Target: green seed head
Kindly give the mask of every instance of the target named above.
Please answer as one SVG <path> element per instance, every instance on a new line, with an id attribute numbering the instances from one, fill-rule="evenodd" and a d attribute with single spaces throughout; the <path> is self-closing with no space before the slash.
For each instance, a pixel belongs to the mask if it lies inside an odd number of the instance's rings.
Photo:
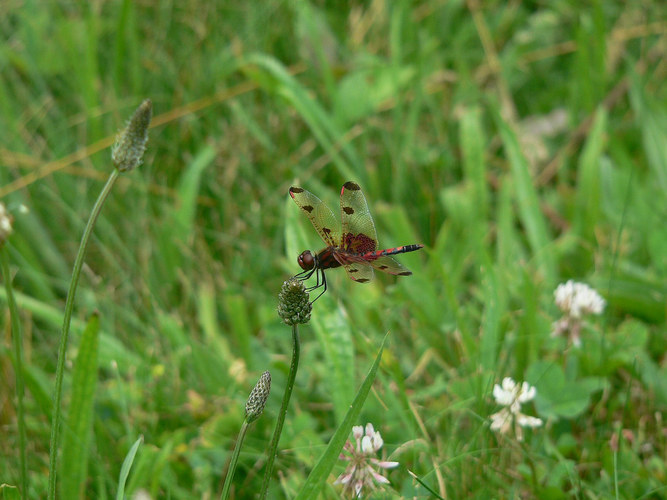
<path id="1" fill-rule="evenodd" d="M 271 377 L 269 371 L 265 371 L 260 377 L 257 383 L 251 392 L 245 406 L 245 417 L 247 422 L 250 423 L 258 419 L 263 412 L 267 400 L 269 396 L 271 383 Z"/>
<path id="2" fill-rule="evenodd" d="M 309 295 L 305 289 L 305 285 L 299 280 L 295 278 L 291 278 L 283 283 L 279 296 L 278 313 L 279 315 L 287 325 L 304 324 L 310 320 L 312 305 L 309 300 Z"/>
<path id="3" fill-rule="evenodd" d="M 152 115 L 152 103 L 150 99 L 146 99 L 141 104 L 130 119 L 126 127 L 118 136 L 112 150 L 112 160 L 114 165 L 120 172 L 131 171 L 140 165 L 145 151 L 148 138 L 148 129 Z"/>

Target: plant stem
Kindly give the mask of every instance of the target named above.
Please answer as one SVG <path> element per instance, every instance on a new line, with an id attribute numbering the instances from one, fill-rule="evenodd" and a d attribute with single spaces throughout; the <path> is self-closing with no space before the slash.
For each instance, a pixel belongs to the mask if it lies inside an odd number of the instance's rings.
<path id="1" fill-rule="evenodd" d="M 27 481 L 27 443 L 24 404 L 24 371 L 23 362 L 21 325 L 19 319 L 18 309 L 15 300 L 12 287 L 9 263 L 9 255 L 6 247 L 4 244 L 0 246 L 0 265 L 2 269 L 2 274 L 5 284 L 8 307 L 10 312 L 11 322 L 12 338 L 14 350 L 14 370 L 16 382 L 17 406 L 17 414 L 19 437 L 19 450 L 20 470 L 21 498 L 28 498 Z"/>
<path id="2" fill-rule="evenodd" d="M 228 498 L 231 488 L 231 486 L 243 441 L 249 425 L 246 419 L 244 420 L 237 439 L 234 451 L 233 452 L 230 463 L 222 492 L 221 499 L 224 500 Z"/>
<path id="3" fill-rule="evenodd" d="M 300 344 L 298 332 L 298 324 L 292 325 L 293 351 L 292 360 L 284 395 L 276 426 L 268 452 L 268 458 L 260 495 L 260 499 L 264 500 L 266 497 L 271 476 L 278 445 L 284 422 L 287 409 L 292 392 L 299 362 L 300 350 Z"/>
<path id="4" fill-rule="evenodd" d="M 110 175 L 93 208 L 89 219 L 84 231 L 75 261 L 66 301 L 56 369 L 56 377 L 49 454 L 49 471 L 48 500 L 55 500 L 56 490 L 57 457 L 59 442 L 59 429 L 61 417 L 61 403 L 66 351 L 75 296 L 87 248 L 95 223 L 108 196 L 119 175 L 119 171 L 115 168 Z"/>

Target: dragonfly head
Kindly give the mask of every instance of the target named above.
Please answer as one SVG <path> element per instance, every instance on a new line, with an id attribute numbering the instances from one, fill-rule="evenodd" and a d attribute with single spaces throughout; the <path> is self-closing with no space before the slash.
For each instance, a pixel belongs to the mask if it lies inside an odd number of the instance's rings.
<path id="1" fill-rule="evenodd" d="M 315 266 L 315 258 L 309 250 L 302 252 L 298 257 L 298 263 L 300 267 L 304 270 L 312 270 Z"/>

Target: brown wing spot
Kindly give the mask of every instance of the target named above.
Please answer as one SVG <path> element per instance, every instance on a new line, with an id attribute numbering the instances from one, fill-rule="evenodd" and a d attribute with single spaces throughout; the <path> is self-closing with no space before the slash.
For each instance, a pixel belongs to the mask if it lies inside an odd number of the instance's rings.
<path id="1" fill-rule="evenodd" d="M 366 278 L 362 278 L 360 279 L 354 280 L 361 283 L 366 283 L 370 281 L 370 280 Z"/>
<path id="2" fill-rule="evenodd" d="M 355 213 L 354 209 L 351 207 L 343 207 L 342 209 L 347 215 L 351 215 Z"/>
<path id="3" fill-rule="evenodd" d="M 322 227 L 322 231 L 326 234 L 327 234 L 327 235 L 331 233 L 333 231 L 330 228 L 326 227 Z"/>
<path id="4" fill-rule="evenodd" d="M 304 189 L 297 187 L 291 187 L 290 190 L 290 192 L 295 193 L 300 193 L 304 192 Z"/>
<path id="5" fill-rule="evenodd" d="M 310 205 L 305 205 L 301 207 L 301 208 L 309 213 L 311 213 L 313 211 L 314 207 Z"/>
<path id="6" fill-rule="evenodd" d="M 359 272 L 359 269 L 357 268 L 348 268 L 348 272 L 351 273 L 355 273 Z"/>
<path id="7" fill-rule="evenodd" d="M 407 272 L 402 272 L 397 275 L 404 276 L 408 276 L 412 275 L 412 272 L 410 271 L 405 271 Z"/>
<path id="8" fill-rule="evenodd" d="M 350 181 L 347 181 L 343 186 L 343 188 L 356 191 L 360 190 L 360 186 L 354 182 Z"/>
<path id="9" fill-rule="evenodd" d="M 381 270 L 387 269 L 389 267 L 385 265 L 380 265 L 378 268 Z"/>
<path id="10" fill-rule="evenodd" d="M 350 233 L 343 234 L 342 243 L 342 247 L 346 250 L 356 254 L 364 254 L 369 252 L 373 252 L 376 248 L 376 241 L 362 233 L 355 235 Z"/>

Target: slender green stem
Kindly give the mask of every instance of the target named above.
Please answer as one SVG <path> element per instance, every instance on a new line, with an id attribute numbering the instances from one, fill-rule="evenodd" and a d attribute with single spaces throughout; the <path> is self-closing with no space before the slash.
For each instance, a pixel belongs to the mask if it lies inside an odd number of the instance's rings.
<path id="1" fill-rule="evenodd" d="M 27 443 L 24 404 L 24 374 L 22 344 L 22 334 L 18 311 L 13 292 L 11 280 L 8 251 L 4 244 L 0 246 L 0 265 L 2 269 L 2 274 L 5 285 L 8 306 L 11 318 L 12 338 L 14 350 L 14 368 L 16 383 L 17 405 L 17 415 L 19 435 L 19 451 L 21 495 L 22 498 L 28 498 L 27 481 Z"/>
<path id="2" fill-rule="evenodd" d="M 61 417 L 61 410 L 62 390 L 67 346 L 74 301 L 83 263 L 92 231 L 106 199 L 119 175 L 118 169 L 114 169 L 101 192 L 93 208 L 89 219 L 84 231 L 74 265 L 66 302 L 62 329 L 57 359 L 55 389 L 50 441 L 48 499 L 55 500 L 56 488 L 57 461 L 59 441 L 59 429 Z"/>
<path id="3" fill-rule="evenodd" d="M 266 497 L 279 441 L 283 426 L 287 409 L 292 392 L 299 362 L 300 350 L 300 344 L 298 332 L 298 324 L 292 325 L 293 348 L 293 352 L 291 365 L 280 411 L 270 446 L 268 452 L 268 458 L 260 495 L 260 499 L 264 500 Z"/>
<path id="4" fill-rule="evenodd" d="M 236 442 L 235 448 L 233 452 L 228 470 L 223 489 L 221 499 L 223 500 L 228 499 L 233 479 L 243 441 L 249 425 L 246 419 L 244 420 Z"/>

